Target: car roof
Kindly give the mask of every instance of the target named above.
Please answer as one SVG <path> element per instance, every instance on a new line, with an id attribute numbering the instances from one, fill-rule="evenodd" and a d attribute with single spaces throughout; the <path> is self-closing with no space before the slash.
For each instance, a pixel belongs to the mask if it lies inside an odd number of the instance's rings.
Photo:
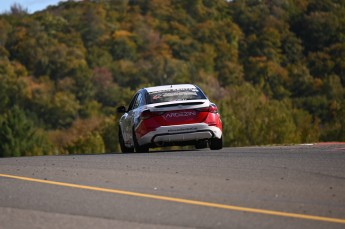
<path id="1" fill-rule="evenodd" d="M 177 84 L 173 85 L 167 85 L 151 87 L 143 88 L 149 93 L 159 91 L 171 90 L 178 89 L 195 89 L 196 87 L 195 85 L 189 84 Z"/>

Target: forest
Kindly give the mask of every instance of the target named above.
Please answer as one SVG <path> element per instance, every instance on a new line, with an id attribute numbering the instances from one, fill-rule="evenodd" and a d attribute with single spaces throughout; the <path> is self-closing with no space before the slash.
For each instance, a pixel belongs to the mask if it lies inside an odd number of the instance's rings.
<path id="1" fill-rule="evenodd" d="M 18 4 L 13 5 L 10 11 L 0 13 L 0 157 L 44 155 L 109 153 L 119 152 L 118 139 L 118 115 L 115 108 L 121 105 L 127 105 L 135 92 L 142 87 L 167 84 L 190 83 L 198 85 L 219 108 L 223 123 L 224 144 L 229 147 L 259 145 L 272 145 L 310 143 L 328 141 L 345 141 L 345 1 L 341 0 L 116 0 L 85 0 L 61 2 L 44 10 L 30 14 Z"/>

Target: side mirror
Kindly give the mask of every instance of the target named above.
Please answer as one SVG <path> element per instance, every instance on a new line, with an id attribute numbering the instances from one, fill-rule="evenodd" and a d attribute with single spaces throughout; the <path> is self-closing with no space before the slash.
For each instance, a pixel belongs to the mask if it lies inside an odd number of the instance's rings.
<path id="1" fill-rule="evenodd" d="M 120 113 L 126 113 L 126 109 L 125 106 L 121 106 L 117 108 L 117 112 Z"/>

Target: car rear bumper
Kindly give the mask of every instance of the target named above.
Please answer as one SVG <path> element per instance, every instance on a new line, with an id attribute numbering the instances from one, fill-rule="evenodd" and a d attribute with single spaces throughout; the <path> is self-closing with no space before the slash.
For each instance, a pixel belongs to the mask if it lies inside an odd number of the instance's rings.
<path id="1" fill-rule="evenodd" d="M 190 142 L 209 139 L 214 138 L 221 138 L 223 132 L 218 127 L 214 126 L 210 126 L 205 123 L 197 123 L 199 124 L 194 124 L 166 126 L 162 126 L 158 128 L 154 131 L 148 133 L 139 139 L 137 140 L 140 145 L 153 145 L 159 146 L 164 145 L 168 145 L 176 143 L 176 144 L 186 142 Z"/>

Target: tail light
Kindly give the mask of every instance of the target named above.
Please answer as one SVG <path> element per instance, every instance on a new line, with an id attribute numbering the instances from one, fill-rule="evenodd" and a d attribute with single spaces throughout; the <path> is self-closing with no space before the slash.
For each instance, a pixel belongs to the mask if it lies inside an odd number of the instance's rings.
<path id="1" fill-rule="evenodd" d="M 211 104 L 209 108 L 209 112 L 212 113 L 218 113 L 218 109 L 216 105 L 215 104 Z"/>
<path id="2" fill-rule="evenodd" d="M 218 109 L 216 105 L 214 104 L 212 104 L 208 107 L 203 108 L 195 109 L 200 112 L 204 112 L 217 113 L 218 111 Z"/>
<path id="3" fill-rule="evenodd" d="M 209 113 L 206 120 L 205 119 L 205 123 L 209 125 L 210 126 L 217 126 L 218 121 L 219 123 L 219 118 L 217 114 L 218 113 L 218 109 L 216 105 L 215 104 L 211 104 L 209 107 Z"/>
<path id="4" fill-rule="evenodd" d="M 145 110 L 141 113 L 140 118 L 141 119 L 143 120 L 151 118 L 152 117 L 161 115 L 165 112 L 152 112 L 149 110 Z"/>

